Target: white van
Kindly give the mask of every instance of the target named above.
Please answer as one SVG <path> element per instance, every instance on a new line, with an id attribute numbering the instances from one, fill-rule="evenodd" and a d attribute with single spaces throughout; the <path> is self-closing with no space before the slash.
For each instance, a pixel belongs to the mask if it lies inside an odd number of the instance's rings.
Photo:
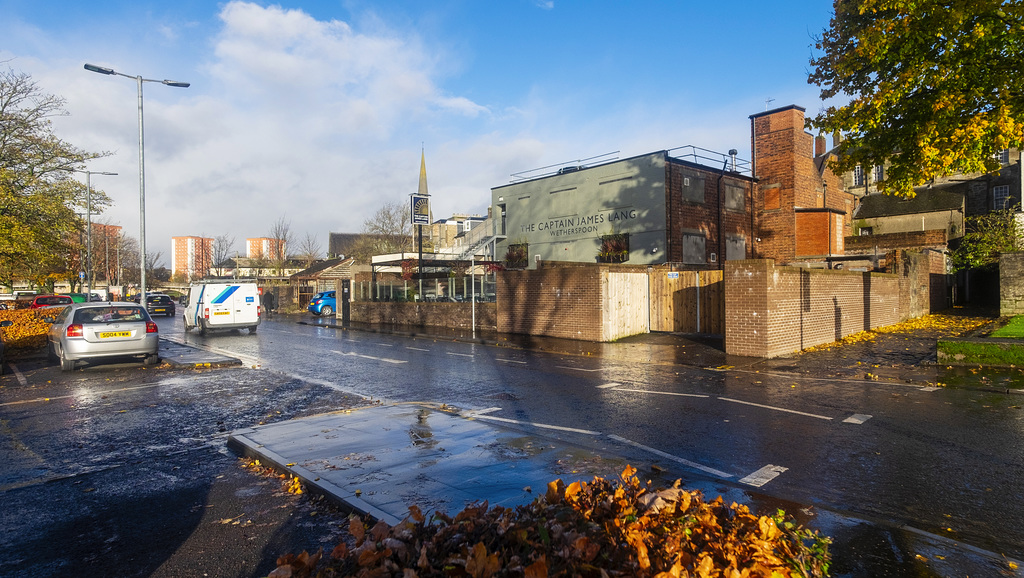
<path id="1" fill-rule="evenodd" d="M 224 282 L 203 282 L 191 285 L 189 289 L 188 301 L 184 308 L 184 327 L 186 331 L 198 327 L 201 335 L 205 335 L 209 330 L 232 329 L 248 329 L 250 333 L 255 333 L 262 317 L 260 303 L 259 289 L 255 282 L 239 281 L 230 283 Z"/>

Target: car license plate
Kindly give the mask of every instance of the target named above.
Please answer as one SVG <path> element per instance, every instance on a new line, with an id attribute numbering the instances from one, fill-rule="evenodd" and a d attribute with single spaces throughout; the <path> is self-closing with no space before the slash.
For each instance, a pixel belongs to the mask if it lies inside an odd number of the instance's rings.
<path id="1" fill-rule="evenodd" d="M 213 315 L 228 315 L 232 312 L 228 311 L 218 311 L 213 313 L 215 314 Z"/>
<path id="2" fill-rule="evenodd" d="M 166 308 L 156 308 L 155 307 L 154 312 L 166 312 Z"/>
<path id="3" fill-rule="evenodd" d="M 116 332 L 102 332 L 98 334 L 101 339 L 111 338 L 124 337 L 130 337 L 132 332 L 126 331 L 118 331 Z"/>

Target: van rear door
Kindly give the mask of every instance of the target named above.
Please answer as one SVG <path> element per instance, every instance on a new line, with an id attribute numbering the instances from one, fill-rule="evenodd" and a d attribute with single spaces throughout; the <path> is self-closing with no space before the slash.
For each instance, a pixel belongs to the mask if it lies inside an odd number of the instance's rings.
<path id="1" fill-rule="evenodd" d="M 205 307 L 209 309 L 209 322 L 210 326 L 214 326 L 231 325 L 235 323 L 236 312 L 237 306 L 235 294 L 239 291 L 240 285 L 212 285 L 207 288 L 206 302 Z"/>

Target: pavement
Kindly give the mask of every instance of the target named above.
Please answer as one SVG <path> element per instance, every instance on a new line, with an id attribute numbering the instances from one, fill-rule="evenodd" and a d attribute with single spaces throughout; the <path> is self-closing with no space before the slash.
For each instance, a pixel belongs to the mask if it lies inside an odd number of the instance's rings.
<path id="1" fill-rule="evenodd" d="M 302 418 L 231 432 L 228 447 L 300 478 L 308 489 L 324 495 L 347 510 L 394 524 L 405 518 L 412 503 L 426 512 L 439 510 L 454 514 L 472 501 L 507 506 L 526 503 L 543 494 L 548 482 L 560 478 L 567 483 L 599 476 L 615 479 L 627 463 L 639 469 L 643 477 L 665 487 L 685 471 L 684 486 L 750 505 L 757 511 L 773 511 L 778 506 L 797 516 L 798 521 L 833 537 L 833 576 L 1019 576 L 1024 563 L 920 530 L 813 508 L 800 504 L 779 504 L 778 500 L 756 493 L 756 483 L 729 483 L 710 472 L 695 471 L 684 463 L 672 463 L 672 475 L 663 466 L 674 457 L 597 432 L 555 430 L 488 416 L 485 410 L 476 412 L 425 402 L 384 405 Z M 652 333 L 607 344 L 448 329 L 416 329 L 381 326 L 341 326 L 330 320 L 296 318 L 299 323 L 331 326 L 346 330 L 404 334 L 415 337 L 450 340 L 638 362 L 677 364 L 717 369 L 796 373 L 823 379 L 885 380 L 925 384 L 952 379 L 956 371 L 934 364 L 934 331 L 922 330 L 889 334 L 835 348 L 824 348 L 770 360 L 727 356 L 716 338 Z M 1010 393 L 1024 392 L 1021 372 L 1005 370 L 987 381 L 994 390 Z"/>

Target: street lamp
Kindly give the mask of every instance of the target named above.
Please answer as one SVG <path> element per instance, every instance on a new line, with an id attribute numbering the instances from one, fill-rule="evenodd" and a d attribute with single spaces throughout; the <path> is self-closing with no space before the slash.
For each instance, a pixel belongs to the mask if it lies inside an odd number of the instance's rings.
<path id="1" fill-rule="evenodd" d="M 145 79 L 141 76 L 133 76 L 117 72 L 113 69 L 89 64 L 83 65 L 86 70 L 106 75 L 115 75 L 135 79 L 137 83 L 138 97 L 139 141 L 139 179 L 140 201 L 140 288 L 141 294 L 140 303 L 145 305 L 147 288 L 146 283 L 146 245 L 145 222 L 145 188 L 144 165 L 143 97 L 143 82 L 157 82 L 171 87 L 188 88 L 191 83 L 166 80 Z"/>
<path id="2" fill-rule="evenodd" d="M 86 261 L 87 281 L 85 294 L 90 301 L 91 289 L 93 283 L 91 258 L 91 176 L 95 174 L 100 175 L 115 176 L 119 173 L 93 171 L 73 169 L 68 169 L 71 171 L 86 174 L 87 178 L 87 242 Z"/>

